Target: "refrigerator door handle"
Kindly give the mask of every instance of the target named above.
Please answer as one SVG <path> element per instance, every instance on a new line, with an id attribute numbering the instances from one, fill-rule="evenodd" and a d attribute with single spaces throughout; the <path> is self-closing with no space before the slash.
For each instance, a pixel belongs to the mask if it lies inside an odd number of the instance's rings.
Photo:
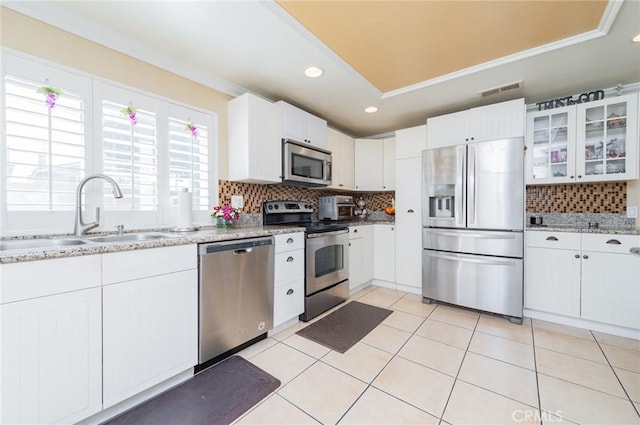
<path id="1" fill-rule="evenodd" d="M 466 145 L 461 145 L 456 147 L 457 163 L 457 167 L 458 169 L 455 188 L 455 204 L 454 208 L 455 212 L 456 227 L 466 227 L 466 210 L 465 206 L 466 186 Z"/>
<path id="2" fill-rule="evenodd" d="M 477 171 L 476 168 L 476 147 L 472 145 L 468 145 L 468 175 L 467 198 L 468 221 L 469 227 L 471 227 L 476 224 L 476 186 Z"/>
<path id="3" fill-rule="evenodd" d="M 430 256 L 447 260 L 454 261 L 471 263 L 487 265 L 510 266 L 515 266 L 515 260 L 503 259 L 505 260 L 492 259 L 474 258 L 458 256 L 434 251 L 429 251 Z"/>
<path id="4" fill-rule="evenodd" d="M 497 234 L 475 233 L 467 232 L 463 233 L 459 233 L 448 231 L 439 231 L 434 229 L 430 229 L 430 233 L 437 236 L 453 237 L 458 238 L 463 237 L 467 238 L 484 239 L 498 239 L 503 240 L 507 239 L 511 240 L 517 237 L 513 234 Z"/>

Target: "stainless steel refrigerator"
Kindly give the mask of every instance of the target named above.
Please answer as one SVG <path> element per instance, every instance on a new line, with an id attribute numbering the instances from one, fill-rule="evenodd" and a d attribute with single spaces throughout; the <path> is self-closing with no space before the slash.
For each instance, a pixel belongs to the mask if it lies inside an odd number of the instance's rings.
<path id="1" fill-rule="evenodd" d="M 427 150 L 423 152 L 423 252 L 422 293 L 424 302 L 439 301 L 504 315 L 517 324 L 522 322 L 523 300 L 523 253 L 524 201 L 524 138 L 512 138 Z"/>

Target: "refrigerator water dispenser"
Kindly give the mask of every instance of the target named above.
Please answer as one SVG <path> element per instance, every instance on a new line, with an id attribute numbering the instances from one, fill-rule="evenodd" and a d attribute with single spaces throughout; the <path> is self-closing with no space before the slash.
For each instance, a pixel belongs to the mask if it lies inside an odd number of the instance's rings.
<path id="1" fill-rule="evenodd" d="M 454 196 L 434 196 L 429 198 L 429 216 L 432 217 L 450 218 L 454 217 Z"/>

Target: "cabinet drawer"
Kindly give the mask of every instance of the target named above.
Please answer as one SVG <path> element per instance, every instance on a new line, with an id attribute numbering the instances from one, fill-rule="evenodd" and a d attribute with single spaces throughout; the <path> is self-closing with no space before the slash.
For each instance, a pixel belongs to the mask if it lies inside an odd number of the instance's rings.
<path id="1" fill-rule="evenodd" d="M 581 234 L 577 233 L 561 232 L 529 231 L 527 231 L 525 235 L 525 245 L 530 247 L 553 248 L 557 249 L 580 250 L 581 246 Z"/>
<path id="2" fill-rule="evenodd" d="M 196 244 L 138 250 L 106 254 L 102 255 L 102 281 L 103 285 L 143 278 L 196 268 L 198 257 Z"/>
<path id="3" fill-rule="evenodd" d="M 622 253 L 629 254 L 632 247 L 640 247 L 640 236 L 634 235 L 602 234 L 582 234 L 582 251 L 592 251 L 612 253 Z"/>
<path id="4" fill-rule="evenodd" d="M 275 273 L 274 286 L 278 287 L 291 281 L 294 280 L 304 279 L 304 250 L 297 250 L 293 251 L 283 252 L 275 255 Z"/>
<path id="5" fill-rule="evenodd" d="M 5 264 L 0 265 L 0 304 L 68 292 L 100 286 L 100 255 L 87 255 L 85 256 Z"/>
<path id="6" fill-rule="evenodd" d="M 297 233 L 293 233 L 277 235 L 274 236 L 275 242 L 275 253 L 285 252 L 293 250 L 304 249 L 304 232 L 299 232 Z"/>
<path id="7" fill-rule="evenodd" d="M 274 296 L 274 328 L 285 322 L 296 317 L 304 312 L 304 280 L 298 280 L 275 289 Z"/>

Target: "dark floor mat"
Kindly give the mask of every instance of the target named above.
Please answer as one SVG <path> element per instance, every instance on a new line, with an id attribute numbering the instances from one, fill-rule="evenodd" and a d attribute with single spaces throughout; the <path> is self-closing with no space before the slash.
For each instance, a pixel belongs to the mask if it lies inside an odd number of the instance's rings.
<path id="1" fill-rule="evenodd" d="M 345 352 L 364 337 L 387 317 L 393 312 L 393 311 L 358 302 L 354 301 L 347 304 L 323 318 L 297 332 L 297 334 L 341 353 Z"/>
<path id="2" fill-rule="evenodd" d="M 110 425 L 161 425 L 201 425 L 228 424 L 235 420 L 280 386 L 280 381 L 256 366 L 238 356 L 233 356 L 197 375 L 180 385 L 130 410 L 106 423 Z"/>

